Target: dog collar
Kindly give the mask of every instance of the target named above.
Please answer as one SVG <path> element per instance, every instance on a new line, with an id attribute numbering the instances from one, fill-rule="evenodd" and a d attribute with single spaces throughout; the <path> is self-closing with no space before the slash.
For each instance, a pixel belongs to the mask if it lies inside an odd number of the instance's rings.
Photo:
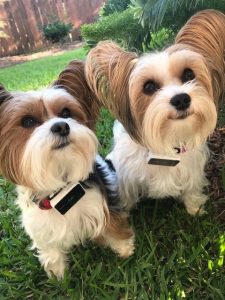
<path id="1" fill-rule="evenodd" d="M 181 154 L 187 152 L 187 148 L 183 146 L 181 148 L 177 147 L 173 148 L 175 149 L 177 154 Z"/>
<path id="2" fill-rule="evenodd" d="M 180 161 L 180 156 L 171 157 L 169 156 L 154 154 L 149 151 L 148 150 L 147 157 L 147 163 L 153 165 L 172 167 L 177 165 Z M 176 150 L 176 154 L 181 154 L 186 152 L 187 151 L 185 147 L 184 146 L 180 148 L 178 147 L 173 148 Z"/>
<path id="3" fill-rule="evenodd" d="M 39 198 L 40 197 L 34 196 L 32 200 L 36 203 L 41 210 L 48 210 L 54 208 L 64 215 L 70 208 L 74 205 L 84 196 L 85 192 L 85 191 L 83 187 L 80 182 L 76 183 L 69 183 L 65 186 L 57 190 L 53 193 L 44 198 L 39 200 Z"/>
<path id="4" fill-rule="evenodd" d="M 52 208 L 50 201 L 48 198 L 47 196 L 47 198 L 40 200 L 40 202 L 38 204 L 39 208 L 43 210 L 48 210 Z"/>

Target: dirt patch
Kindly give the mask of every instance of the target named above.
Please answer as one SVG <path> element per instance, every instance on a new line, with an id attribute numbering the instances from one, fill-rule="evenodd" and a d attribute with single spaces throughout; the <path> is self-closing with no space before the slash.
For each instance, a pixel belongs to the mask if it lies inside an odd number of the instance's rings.
<path id="1" fill-rule="evenodd" d="M 59 55 L 71 50 L 81 47 L 84 44 L 81 42 L 73 42 L 75 43 L 62 44 L 64 45 L 52 47 L 39 52 L 34 53 L 25 55 L 12 56 L 1 58 L 0 59 L 0 68 L 3 68 L 11 66 L 17 64 L 33 60 L 38 59 L 43 57 Z"/>

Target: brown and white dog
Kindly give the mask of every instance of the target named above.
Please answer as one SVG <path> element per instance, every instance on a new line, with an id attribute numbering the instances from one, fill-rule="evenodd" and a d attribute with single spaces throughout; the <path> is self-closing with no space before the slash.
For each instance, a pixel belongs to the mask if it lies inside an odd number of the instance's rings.
<path id="1" fill-rule="evenodd" d="M 18 197 L 17 202 L 22 212 L 22 224 L 38 252 L 38 258 L 50 277 L 52 272 L 58 279 L 63 277 L 68 251 L 75 245 L 82 244 L 87 240 L 95 240 L 106 246 L 108 246 L 122 257 L 126 257 L 132 254 L 134 249 L 134 234 L 127 221 L 127 217 L 120 207 L 116 174 L 97 153 L 98 144 L 97 139 L 92 130 L 97 112 L 94 107 L 93 97 L 86 83 L 84 76 L 84 67 L 82 62 L 74 61 L 60 74 L 59 78 L 52 87 L 39 91 L 22 92 L 10 93 L 0 86 L 0 172 L 9 180 L 17 185 Z"/>
<path id="2" fill-rule="evenodd" d="M 164 198 L 170 196 L 177 198 L 184 202 L 189 214 L 204 213 L 203 206 L 207 199 L 203 192 L 204 188 L 207 184 L 204 169 L 208 156 L 206 141 L 215 129 L 217 118 L 217 112 L 216 108 L 219 97 L 223 91 L 224 85 L 225 16 L 221 13 L 213 10 L 206 10 L 194 15 L 178 34 L 175 44 L 161 52 L 145 54 L 139 57 L 134 53 L 126 52 L 113 42 L 100 42 L 88 55 L 86 63 L 86 76 L 90 87 L 98 98 L 100 103 L 109 109 L 112 114 L 118 119 L 114 127 L 114 148 L 109 156 L 117 172 L 120 186 L 120 195 L 129 209 L 142 197 Z"/>

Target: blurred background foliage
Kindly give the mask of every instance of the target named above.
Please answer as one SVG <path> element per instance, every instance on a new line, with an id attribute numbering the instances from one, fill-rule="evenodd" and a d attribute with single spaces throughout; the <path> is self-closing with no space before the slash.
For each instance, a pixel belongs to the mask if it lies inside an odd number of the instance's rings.
<path id="1" fill-rule="evenodd" d="M 108 16 L 114 13 L 115 12 L 121 12 L 125 10 L 130 6 L 131 2 L 130 0 L 108 0 L 102 7 L 100 11 L 100 15 L 103 16 Z"/>
<path id="2" fill-rule="evenodd" d="M 184 23 L 194 14 L 198 11 L 205 9 L 216 9 L 225 12 L 225 0 L 163 0 L 131 0 L 131 4 L 133 9 L 134 16 L 141 22 L 142 26 L 147 26 L 153 31 L 158 31 L 162 27 L 171 28 L 175 31 L 179 30 Z"/>
<path id="3" fill-rule="evenodd" d="M 94 47 L 100 40 L 111 40 L 115 41 L 128 50 L 140 52 L 156 49 L 161 49 L 172 42 L 175 35 L 182 25 L 195 13 L 200 10 L 209 8 L 219 10 L 225 12 L 225 0 L 140 0 L 108 0 L 101 8 L 98 20 L 94 23 L 90 24 L 84 24 L 81 29 L 82 36 L 86 43 L 87 48 Z"/>

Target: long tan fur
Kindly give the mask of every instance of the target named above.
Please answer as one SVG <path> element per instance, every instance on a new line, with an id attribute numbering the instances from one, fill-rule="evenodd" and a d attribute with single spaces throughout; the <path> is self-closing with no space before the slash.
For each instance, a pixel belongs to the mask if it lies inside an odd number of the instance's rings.
<path id="1" fill-rule="evenodd" d="M 139 135 L 136 122 L 132 114 L 130 106 L 128 86 L 130 74 L 137 59 L 137 55 L 135 53 L 127 52 L 114 43 L 109 41 L 101 42 L 93 49 L 88 54 L 85 68 L 87 80 L 91 88 L 96 95 L 100 103 L 107 108 L 118 120 L 122 122 L 124 126 L 135 140 L 139 140 Z"/>
<path id="2" fill-rule="evenodd" d="M 91 91 L 87 84 L 84 72 L 84 61 L 75 60 L 70 62 L 66 68 L 60 74 L 57 80 L 53 84 L 53 86 L 57 86 L 63 88 L 73 96 L 79 103 L 86 114 L 88 118 L 88 122 L 87 126 L 92 129 L 94 128 L 99 111 L 99 106 L 94 94 Z"/>
<path id="3" fill-rule="evenodd" d="M 180 30 L 176 37 L 175 43 L 177 46 L 184 47 L 188 46 L 194 51 L 201 54 L 205 58 L 208 69 L 211 74 L 214 98 L 214 99 L 217 104 L 224 93 L 225 89 L 225 15 L 221 12 L 214 10 L 210 9 L 208 10 L 201 11 L 193 16 Z"/>
<path id="4" fill-rule="evenodd" d="M 1 84 L 0 86 L 0 106 L 3 102 L 4 104 L 4 101 L 11 99 L 12 97 L 11 93 L 6 90 Z"/>

